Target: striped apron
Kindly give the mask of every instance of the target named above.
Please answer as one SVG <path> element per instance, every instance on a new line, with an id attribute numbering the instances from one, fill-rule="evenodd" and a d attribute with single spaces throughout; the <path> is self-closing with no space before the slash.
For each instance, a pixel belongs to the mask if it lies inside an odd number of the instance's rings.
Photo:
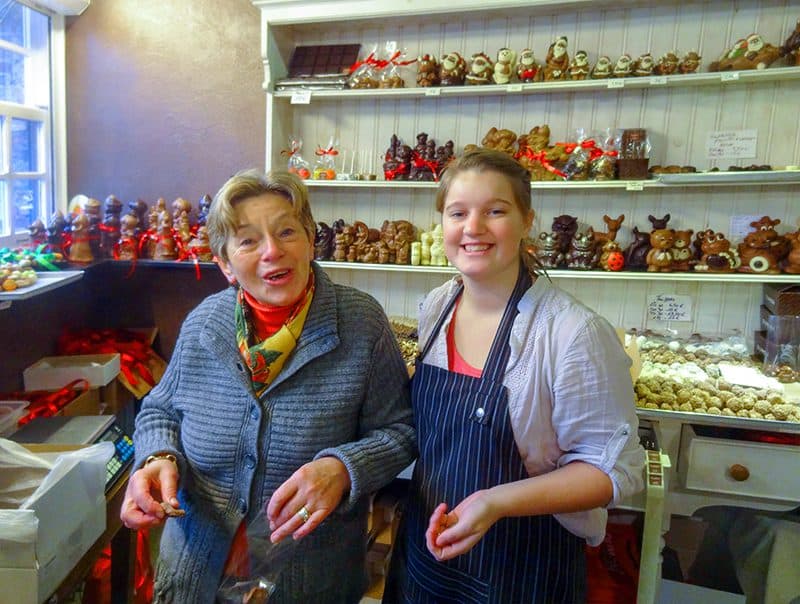
<path id="1" fill-rule="evenodd" d="M 420 453 L 414 470 L 404 529 L 399 537 L 401 569 L 395 569 L 395 600 L 423 604 L 489 604 L 555 603 L 577 604 L 585 601 L 586 576 L 583 540 L 569 533 L 551 515 L 500 519 L 470 551 L 451 560 L 439 562 L 429 552 L 425 543 L 425 534 L 431 513 L 439 503 L 446 502 L 451 509 L 475 491 L 529 478 L 516 444 L 508 412 L 508 394 L 501 381 L 510 355 L 509 337 L 519 301 L 531 284 L 530 275 L 523 269 L 505 311 L 480 379 L 421 363 L 461 291 L 461 287 L 439 319 L 419 358 L 412 384 L 413 401 Z"/>

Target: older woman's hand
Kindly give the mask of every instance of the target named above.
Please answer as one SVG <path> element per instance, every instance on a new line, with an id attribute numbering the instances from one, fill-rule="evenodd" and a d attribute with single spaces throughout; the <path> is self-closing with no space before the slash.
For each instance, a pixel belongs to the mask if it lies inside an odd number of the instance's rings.
<path id="1" fill-rule="evenodd" d="M 272 532 L 270 537 L 273 542 L 277 542 L 291 534 L 296 540 L 311 533 L 337 506 L 345 493 L 350 487 L 350 479 L 348 471 L 341 461 L 333 457 L 322 457 L 301 467 L 274 492 L 267 507 L 267 514 Z"/>
<path id="2" fill-rule="evenodd" d="M 175 463 L 166 459 L 160 459 L 147 464 L 132 474 L 128 483 L 124 500 L 121 506 L 120 517 L 125 526 L 134 530 L 150 528 L 164 522 L 166 513 L 160 502 L 166 502 L 173 508 L 178 509 L 180 504 L 176 496 L 179 479 L 178 469 Z"/>

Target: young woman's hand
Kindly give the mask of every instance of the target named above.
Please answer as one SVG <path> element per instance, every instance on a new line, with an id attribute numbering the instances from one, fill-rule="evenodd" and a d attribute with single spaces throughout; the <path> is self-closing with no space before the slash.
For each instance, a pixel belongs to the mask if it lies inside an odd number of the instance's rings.
<path id="1" fill-rule="evenodd" d="M 350 477 L 344 464 L 335 457 L 323 457 L 302 466 L 274 492 L 267 507 L 267 515 L 272 532 L 270 536 L 272 542 L 276 543 L 290 534 L 296 540 L 311 533 L 339 504 L 344 494 L 350 487 Z"/>
<path id="2" fill-rule="evenodd" d="M 428 549 L 435 558 L 441 561 L 448 560 L 465 553 L 472 549 L 498 519 L 497 513 L 487 490 L 480 490 L 470 495 L 448 513 L 448 507 L 446 503 L 442 503 L 436 508 L 431 516 L 426 534 L 426 541 Z"/>
<path id="3" fill-rule="evenodd" d="M 177 494 L 179 479 L 178 469 L 175 463 L 166 459 L 161 459 L 150 463 L 133 473 L 128 482 L 124 500 L 121 506 L 120 517 L 125 526 L 134 530 L 150 528 L 162 524 L 167 516 L 161 502 L 166 502 L 174 509 L 180 509 Z"/>

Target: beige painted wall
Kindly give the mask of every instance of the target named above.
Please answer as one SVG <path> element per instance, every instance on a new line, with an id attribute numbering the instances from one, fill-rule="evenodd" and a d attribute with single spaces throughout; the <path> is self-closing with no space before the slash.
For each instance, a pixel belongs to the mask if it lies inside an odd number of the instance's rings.
<path id="1" fill-rule="evenodd" d="M 263 71 L 261 61 L 259 11 L 247 0 L 93 0 L 82 16 L 68 20 L 66 37 L 67 79 L 68 195 L 85 194 L 102 200 L 112 193 L 127 203 L 140 197 L 149 203 L 162 196 L 170 202 L 180 195 L 194 202 L 206 193 L 213 195 L 225 179 L 239 168 L 264 166 L 265 124 L 265 98 L 261 86 Z"/>

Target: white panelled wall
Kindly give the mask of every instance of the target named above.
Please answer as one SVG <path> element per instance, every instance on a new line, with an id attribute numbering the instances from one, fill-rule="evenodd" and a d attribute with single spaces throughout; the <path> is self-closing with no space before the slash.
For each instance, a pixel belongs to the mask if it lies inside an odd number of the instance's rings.
<path id="1" fill-rule="evenodd" d="M 575 129 L 647 127 L 653 146 L 650 163 L 727 168 L 731 161 L 712 162 L 706 159 L 706 138 L 710 131 L 757 129 L 757 157 L 740 164 L 800 165 L 800 78 L 698 86 L 550 91 L 546 93 L 503 93 L 461 97 L 449 95 L 323 97 L 313 95 L 310 104 L 297 104 L 270 91 L 275 79 L 283 74 L 293 46 L 358 42 L 367 45 L 393 40 L 411 56 L 457 51 L 466 57 L 483 50 L 493 58 L 504 45 L 518 52 L 529 46 L 543 62 L 549 44 L 562 35 L 568 36 L 570 56 L 578 49 L 587 50 L 592 64 L 600 53 L 615 59 L 624 52 L 635 58 L 648 51 L 657 59 L 664 52 L 698 50 L 703 57 L 701 72 L 736 40 L 758 31 L 770 44 L 781 45 L 800 18 L 797 2 L 766 0 L 749 2 L 659 3 L 658 7 L 585 1 L 577 7 L 531 11 L 519 9 L 313 23 L 268 25 L 265 46 L 267 101 L 267 167 L 282 166 L 289 133 L 303 137 L 305 158 L 314 163 L 314 149 L 336 138 L 347 172 L 355 152 L 355 171 L 382 174 L 382 158 L 394 133 L 413 147 L 417 133 L 425 132 L 439 144 L 452 139 L 458 152 L 468 143 L 479 143 L 490 127 L 508 128 L 520 135 L 541 124 L 550 125 L 552 142 L 574 139 Z M 581 225 L 606 230 L 601 216 L 625 214 L 625 222 L 616 239 L 625 247 L 631 239 L 631 227 L 650 232 L 649 215 L 671 214 L 670 228 L 730 232 L 730 218 L 735 215 L 766 215 L 783 220 L 779 232 L 796 230 L 800 209 L 796 202 L 800 184 L 649 188 L 632 192 L 621 188 L 534 188 L 532 198 L 537 215 L 532 236 L 550 228 L 554 215 L 576 215 Z M 693 321 L 669 326 L 684 332 L 727 333 L 739 329 L 750 341 L 757 326 L 761 291 L 760 283 L 727 283 L 666 280 L 577 279 L 566 276 L 555 281 L 618 326 L 661 328 L 666 326 L 646 319 L 647 296 L 660 293 L 687 294 L 694 300 Z M 340 218 L 379 228 L 384 220 L 408 219 L 423 229 L 435 222 L 434 188 L 312 186 L 311 198 L 315 219 L 328 223 Z M 368 291 L 381 301 L 389 314 L 415 317 L 420 298 L 451 275 L 388 271 L 356 271 L 345 267 L 328 269 L 334 279 Z"/>

